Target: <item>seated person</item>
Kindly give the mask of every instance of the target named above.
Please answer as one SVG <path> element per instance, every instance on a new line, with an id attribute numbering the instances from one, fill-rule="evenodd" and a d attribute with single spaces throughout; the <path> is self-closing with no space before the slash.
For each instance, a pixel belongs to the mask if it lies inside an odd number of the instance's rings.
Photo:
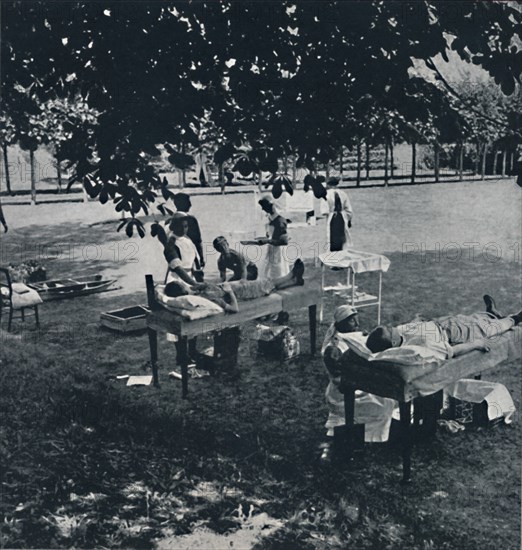
<path id="1" fill-rule="evenodd" d="M 474 350 L 489 351 L 486 339 L 503 334 L 522 321 L 522 311 L 517 314 L 506 316 L 501 315 L 496 308 L 494 300 L 489 295 L 485 295 L 486 312 L 467 315 L 458 315 L 442 317 L 429 321 L 416 321 L 395 327 L 389 326 L 380 326 L 374 329 L 368 337 L 366 345 L 373 354 L 392 348 L 399 348 L 405 346 L 416 346 L 426 348 L 433 356 L 434 360 L 441 361 L 455 357 Z"/>
<path id="2" fill-rule="evenodd" d="M 340 360 L 342 356 L 348 349 L 348 344 L 344 336 L 360 331 L 359 320 L 357 310 L 349 305 L 344 305 L 337 308 L 334 313 L 334 321 L 326 333 L 322 348 L 323 360 L 329 376 L 329 382 L 325 394 L 329 415 L 325 426 L 327 430 L 327 441 L 321 445 L 322 449 L 321 461 L 328 462 L 332 459 L 332 440 L 335 428 L 345 425 L 344 395 L 341 391 L 341 371 Z M 379 442 L 387 440 L 393 411 L 395 404 L 394 400 L 359 391 L 356 394 L 354 419 L 356 424 L 365 424 L 365 440 Z"/>
<path id="3" fill-rule="evenodd" d="M 193 286 L 187 285 L 180 281 L 172 281 L 165 286 L 165 294 L 170 297 L 176 297 L 190 295 L 197 295 L 210 301 L 222 307 L 225 312 L 236 313 L 239 309 L 237 301 L 253 299 L 268 295 L 273 291 L 303 285 L 304 263 L 297 258 L 291 271 L 288 275 L 273 280 L 249 281 L 242 280 L 218 284 L 200 284 Z"/>
<path id="4" fill-rule="evenodd" d="M 225 237 L 220 236 L 213 240 L 213 246 L 220 255 L 217 262 L 222 282 L 226 281 L 226 273 L 227 269 L 231 270 L 233 274 L 229 281 L 246 280 L 256 280 L 258 275 L 258 270 L 256 265 L 250 261 L 242 254 L 230 248 L 229 244 Z"/>

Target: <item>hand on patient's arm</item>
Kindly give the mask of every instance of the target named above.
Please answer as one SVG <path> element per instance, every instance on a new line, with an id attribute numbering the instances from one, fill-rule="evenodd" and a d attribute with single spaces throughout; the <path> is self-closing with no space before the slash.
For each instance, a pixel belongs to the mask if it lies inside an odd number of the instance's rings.
<path id="1" fill-rule="evenodd" d="M 490 350 L 489 346 L 485 340 L 479 340 L 467 343 L 459 344 L 452 346 L 453 357 L 457 357 L 475 350 L 486 352 L 489 352 Z"/>
<path id="2" fill-rule="evenodd" d="M 196 280 L 191 277 L 183 267 L 179 266 L 173 270 L 183 281 L 192 286 L 194 286 L 198 284 Z"/>

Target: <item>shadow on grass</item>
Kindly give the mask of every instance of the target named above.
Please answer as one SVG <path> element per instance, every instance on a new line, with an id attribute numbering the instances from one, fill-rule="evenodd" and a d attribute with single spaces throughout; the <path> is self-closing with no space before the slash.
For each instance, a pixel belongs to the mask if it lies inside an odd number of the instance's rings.
<path id="1" fill-rule="evenodd" d="M 314 548 L 318 546 L 403 549 L 515 547 L 519 537 L 520 431 L 509 427 L 450 435 L 440 434 L 435 441 L 417 447 L 414 454 L 414 485 L 401 489 L 399 451 L 390 445 L 368 445 L 354 464 L 334 469 L 319 468 L 317 458 L 327 413 L 323 395 L 327 379 L 321 360 L 305 354 L 292 364 L 279 364 L 257 357 L 254 343 L 247 340 L 253 325 L 244 327 L 238 370 L 191 382 L 189 400 L 181 401 L 179 382 L 165 376 L 176 357 L 171 345 L 160 338 L 160 387 L 126 387 L 124 382 L 107 380 L 116 374 L 140 374 L 149 354 L 147 336 L 119 336 L 102 331 L 97 325 L 101 296 L 94 296 L 58 303 L 46 312 L 46 324 L 40 334 L 28 332 L 21 342 L 11 342 L 0 349 L 2 394 L 0 405 L 2 416 L 0 459 L 4 467 L 2 512 L 6 519 L 2 530 L 4 547 L 150 547 L 156 539 L 192 532 L 195 525 L 206 525 L 215 532 L 226 532 L 238 526 L 237 507 L 284 521 L 284 526 L 259 544 L 264 548 Z M 497 297 L 499 308 L 521 303 L 518 264 L 461 261 L 444 263 L 418 255 L 390 254 L 391 268 L 383 280 L 383 321 L 393 323 L 410 320 L 417 312 L 427 316 L 482 310 L 481 295 L 487 292 Z M 505 384 L 520 407 L 521 380 L 513 366 L 503 365 L 485 377 Z M 290 324 L 301 337 L 301 349 L 308 350 L 307 314 L 291 311 Z M 318 335 L 322 337 L 339 297 L 327 296 L 325 300 L 326 319 Z M 365 329 L 375 323 L 375 311 L 370 308 L 361 314 Z M 377 282 L 370 276 L 357 282 L 372 292 Z M 119 307 L 122 297 L 103 299 L 105 307 Z M 52 327 L 74 327 L 65 336 Z M 308 280 L 320 276 L 314 269 L 308 269 Z"/>

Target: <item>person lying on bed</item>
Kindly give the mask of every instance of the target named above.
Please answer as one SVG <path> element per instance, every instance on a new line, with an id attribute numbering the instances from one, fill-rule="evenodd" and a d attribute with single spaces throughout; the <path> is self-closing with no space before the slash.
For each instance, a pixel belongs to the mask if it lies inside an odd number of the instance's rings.
<path id="1" fill-rule="evenodd" d="M 459 356 L 474 350 L 489 351 L 486 339 L 503 334 L 522 321 L 522 311 L 517 314 L 506 316 L 499 313 L 491 296 L 485 295 L 486 312 L 467 315 L 462 314 L 451 316 L 440 317 L 429 321 L 416 321 L 395 327 L 391 326 L 380 326 L 374 329 L 368 337 L 366 345 L 373 354 L 392 348 L 399 348 L 405 346 L 414 346 L 426 348 L 436 360 L 444 360 Z"/>
<path id="2" fill-rule="evenodd" d="M 165 286 L 165 295 L 172 298 L 189 295 L 196 295 L 206 299 L 215 304 L 219 305 L 226 312 L 234 313 L 239 312 L 238 301 L 250 300 L 268 295 L 273 291 L 303 285 L 304 264 L 299 258 L 295 262 L 291 271 L 288 275 L 272 280 L 271 279 L 251 281 L 243 280 L 223 283 L 219 284 L 200 284 L 192 287 L 180 281 L 172 281 Z"/>

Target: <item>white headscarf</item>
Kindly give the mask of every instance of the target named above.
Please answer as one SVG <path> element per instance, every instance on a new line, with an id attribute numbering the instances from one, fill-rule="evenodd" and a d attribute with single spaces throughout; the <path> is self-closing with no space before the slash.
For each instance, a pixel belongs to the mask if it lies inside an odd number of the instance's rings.
<path id="1" fill-rule="evenodd" d="M 334 319 L 326 332 L 321 351 L 323 355 L 328 346 L 332 343 L 333 338 L 337 336 L 337 337 L 342 336 L 342 333 L 338 333 L 335 327 L 335 324 L 340 322 L 357 313 L 357 309 L 352 306 L 348 305 L 344 305 L 337 307 L 334 313 Z"/>

